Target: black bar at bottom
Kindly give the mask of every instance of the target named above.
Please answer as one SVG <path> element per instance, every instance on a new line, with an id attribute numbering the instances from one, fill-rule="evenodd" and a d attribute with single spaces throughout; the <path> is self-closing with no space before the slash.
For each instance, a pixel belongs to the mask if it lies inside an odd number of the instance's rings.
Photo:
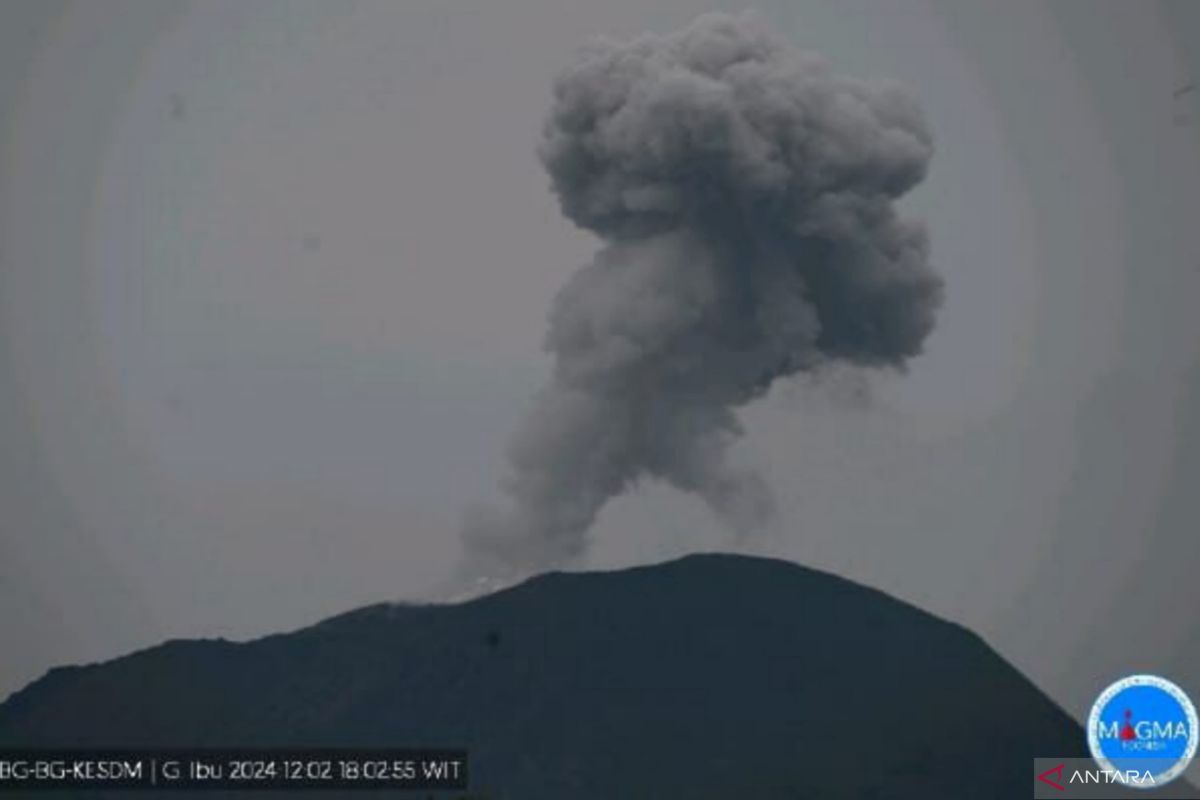
<path id="1" fill-rule="evenodd" d="M 442 749 L 353 749 L 331 748 L 309 749 L 238 749 L 225 750 L 209 749 L 173 750 L 0 750 L 0 791 L 125 789 L 190 790 L 322 789 L 459 790 L 467 788 L 467 751 Z"/>

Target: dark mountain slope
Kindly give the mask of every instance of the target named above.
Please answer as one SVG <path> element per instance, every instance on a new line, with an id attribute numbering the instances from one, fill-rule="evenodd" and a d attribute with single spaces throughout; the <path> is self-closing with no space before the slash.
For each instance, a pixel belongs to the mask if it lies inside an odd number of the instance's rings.
<path id="1" fill-rule="evenodd" d="M 1085 740 L 1080 727 L 969 631 L 845 580 L 780 561 L 706 554 L 660 565 L 607 573 L 547 574 L 489 596 L 455 606 L 371 606 L 293 633 L 242 644 L 213 641 L 175 641 L 101 665 L 56 669 L 0 706 L 0 746 L 154 746 L 299 745 L 466 746 L 471 750 L 472 790 L 484 796 L 525 800 L 672 798 L 1009 798 L 1030 796 L 1033 757 L 1085 755 Z"/>

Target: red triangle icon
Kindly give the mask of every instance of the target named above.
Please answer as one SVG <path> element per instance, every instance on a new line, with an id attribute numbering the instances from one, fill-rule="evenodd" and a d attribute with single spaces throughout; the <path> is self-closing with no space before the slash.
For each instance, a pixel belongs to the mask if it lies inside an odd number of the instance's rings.
<path id="1" fill-rule="evenodd" d="M 1057 781 L 1062 781 L 1062 774 L 1065 764 L 1060 764 L 1055 767 L 1042 773 L 1037 776 L 1037 780 L 1041 781 L 1061 791 L 1065 791 L 1065 787 L 1055 780 L 1051 780 L 1048 776 L 1057 775 Z"/>

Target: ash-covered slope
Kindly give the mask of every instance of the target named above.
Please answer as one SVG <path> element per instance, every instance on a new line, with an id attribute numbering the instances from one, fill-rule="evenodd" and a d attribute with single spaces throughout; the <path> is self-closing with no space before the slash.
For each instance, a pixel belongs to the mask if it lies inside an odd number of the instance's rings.
<path id="1" fill-rule="evenodd" d="M 221 641 L 175 641 L 101 665 L 56 670 L 0 705 L 0 746 L 153 746 L 300 745 L 463 746 L 471 750 L 472 792 L 488 798 L 630 800 L 638 798 L 1010 798 L 1030 795 L 1033 756 L 1079 756 L 1087 752 L 1081 728 L 973 634 L 880 593 L 832 576 L 776 560 L 706 554 L 650 567 L 605 573 L 546 574 L 510 589 L 460 605 L 365 608 L 296 632 L 238 645 Z"/>

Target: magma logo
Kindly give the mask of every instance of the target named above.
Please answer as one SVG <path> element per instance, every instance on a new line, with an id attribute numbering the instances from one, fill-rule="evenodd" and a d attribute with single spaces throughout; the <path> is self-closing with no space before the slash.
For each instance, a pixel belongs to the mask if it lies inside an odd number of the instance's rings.
<path id="1" fill-rule="evenodd" d="M 1089 745 L 1093 757 L 1101 768 L 1118 776 L 1137 774 L 1152 776 L 1152 781 L 1121 781 L 1132 787 L 1160 786 L 1181 775 L 1196 753 L 1198 728 L 1196 711 L 1187 695 L 1174 683 L 1153 675 L 1134 675 L 1116 682 L 1103 691 L 1093 706 L 1088 722 Z"/>

